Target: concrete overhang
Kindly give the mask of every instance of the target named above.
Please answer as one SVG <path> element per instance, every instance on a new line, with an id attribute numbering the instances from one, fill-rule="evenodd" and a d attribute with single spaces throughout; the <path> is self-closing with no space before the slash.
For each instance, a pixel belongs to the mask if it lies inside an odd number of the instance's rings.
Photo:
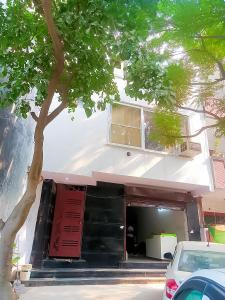
<path id="1" fill-rule="evenodd" d="M 54 172 L 43 171 L 42 175 L 44 179 L 53 179 L 57 183 L 71 184 L 82 185 L 96 185 L 98 181 L 108 182 L 120 184 L 123 184 L 127 186 L 138 186 L 149 187 L 180 192 L 186 193 L 188 192 L 192 194 L 192 196 L 197 197 L 210 192 L 209 186 L 203 185 L 194 184 L 182 182 L 178 182 L 156 179 L 144 178 L 138 177 L 121 175 L 117 174 L 102 172 L 92 172 L 92 176 L 86 176 L 73 174 Z"/>
<path id="2" fill-rule="evenodd" d="M 174 191 L 187 193 L 188 192 L 192 194 L 192 196 L 197 197 L 210 192 L 210 190 L 209 186 L 193 184 L 181 182 L 168 181 L 164 180 L 156 179 L 143 178 L 131 176 L 127 176 L 115 174 L 99 172 L 93 172 L 92 174 L 96 181 L 103 181 L 115 183 L 122 184 L 129 186 L 137 186 L 150 187 L 157 188 Z"/>
<path id="3" fill-rule="evenodd" d="M 42 175 L 43 179 L 52 179 L 57 183 L 69 184 L 73 185 L 96 185 L 96 181 L 93 177 L 89 176 L 77 175 L 76 174 L 64 173 L 56 172 L 42 171 Z"/>

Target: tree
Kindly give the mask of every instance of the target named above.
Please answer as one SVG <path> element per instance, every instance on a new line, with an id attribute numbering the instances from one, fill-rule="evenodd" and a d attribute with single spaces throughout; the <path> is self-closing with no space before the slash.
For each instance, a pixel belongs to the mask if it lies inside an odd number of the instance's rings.
<path id="1" fill-rule="evenodd" d="M 207 0 L 162 0 L 158 2 L 157 11 L 157 17 L 151 25 L 151 38 L 144 44 L 133 54 L 127 67 L 128 79 L 127 93 L 135 97 L 149 100 L 154 99 L 156 103 L 156 111 L 153 120 L 155 124 L 151 137 L 165 145 L 169 146 L 181 141 L 182 136 L 181 123 L 181 119 L 177 113 L 181 110 L 185 111 L 189 110 L 198 113 L 202 113 L 213 118 L 214 123 L 201 128 L 189 137 L 195 137 L 208 128 L 214 128 L 216 135 L 220 137 L 225 135 L 225 101 L 223 88 L 225 80 L 225 21 L 224 17 L 225 13 L 225 4 L 223 0 L 217 0 L 213 1 Z M 161 96 L 155 94 L 155 83 L 152 79 L 156 71 L 160 76 L 160 80 L 156 81 L 161 85 Z M 144 78 L 149 78 L 148 83 Z"/>
<path id="2" fill-rule="evenodd" d="M 16 104 L 17 113 L 25 118 L 30 114 L 36 123 L 34 138 L 34 150 L 25 193 L 13 210 L 7 220 L 0 220 L 0 288 L 1 300 L 7 300 L 12 299 L 13 295 L 10 284 L 12 247 L 16 234 L 24 223 L 36 196 L 36 189 L 39 183 L 42 169 L 44 128 L 66 108 L 70 111 L 75 111 L 78 101 L 82 103 L 87 115 L 90 116 L 96 107 L 92 95 L 98 95 L 97 108 L 104 109 L 107 103 L 111 103 L 119 99 L 117 88 L 114 79 L 114 67 L 120 61 L 129 59 L 136 46 L 147 38 L 149 26 L 155 15 L 156 1 L 134 0 L 115 1 L 105 0 L 69 0 L 65 1 L 41 0 L 8 0 L 5 5 L 0 4 L 0 40 L 0 106 L 5 107 Z M 51 112 L 51 106 L 54 95 L 58 95 L 60 103 L 58 107 Z M 35 99 L 28 99 L 29 91 L 35 91 Z"/>

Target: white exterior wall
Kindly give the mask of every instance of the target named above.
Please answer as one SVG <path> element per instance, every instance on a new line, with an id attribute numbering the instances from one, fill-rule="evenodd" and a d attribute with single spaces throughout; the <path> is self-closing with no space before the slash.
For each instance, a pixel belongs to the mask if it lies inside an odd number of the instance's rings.
<path id="1" fill-rule="evenodd" d="M 78 107 L 75 114 L 75 120 L 71 121 L 71 116 L 65 111 L 47 127 L 45 134 L 44 165 L 45 171 L 91 176 L 93 171 L 144 178 L 165 180 L 170 181 L 204 185 L 212 187 L 212 182 L 206 135 L 204 132 L 193 140 L 201 143 L 202 147 L 202 153 L 193 159 L 184 158 L 160 152 L 133 148 L 128 146 L 111 145 L 109 142 L 110 120 L 111 116 L 109 105 L 105 111 L 98 111 L 89 118 L 86 118 L 84 111 L 82 107 Z M 117 80 L 119 86 L 121 97 L 121 102 L 130 103 L 134 105 L 141 105 L 149 107 L 145 101 L 133 101 L 125 95 L 124 89 L 124 81 L 120 79 Z M 190 125 L 191 133 L 199 129 L 204 123 L 203 115 L 192 113 L 190 115 Z M 131 152 L 131 156 L 127 156 L 127 151 Z"/>

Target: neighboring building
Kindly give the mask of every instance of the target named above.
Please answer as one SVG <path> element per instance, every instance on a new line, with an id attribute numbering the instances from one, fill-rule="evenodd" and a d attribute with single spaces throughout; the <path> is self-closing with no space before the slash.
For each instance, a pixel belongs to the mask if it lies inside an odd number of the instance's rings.
<path id="1" fill-rule="evenodd" d="M 211 160 L 208 149 L 208 142 L 206 133 L 201 134 L 178 149 L 166 149 L 156 143 L 149 140 L 148 136 L 151 129 L 151 106 L 143 101 L 135 101 L 126 96 L 124 91 L 125 83 L 118 69 L 116 79 L 120 92 L 121 102 L 113 106 L 108 106 L 105 111 L 98 111 L 89 118 L 86 117 L 82 107 L 78 106 L 73 121 L 68 113 L 64 112 L 47 127 L 45 134 L 43 183 L 39 188 L 36 202 L 32 208 L 28 220 L 21 230 L 19 237 L 22 261 L 33 263 L 34 267 L 53 266 L 59 260 L 77 258 L 85 260 L 88 266 L 116 266 L 121 261 L 126 259 L 126 228 L 131 224 L 134 229 L 134 236 L 138 244 L 143 246 L 143 242 L 153 234 L 168 233 L 176 233 L 178 240 L 200 240 L 200 229 L 203 225 L 201 196 L 213 188 L 213 178 L 211 172 Z M 203 114 L 184 111 L 184 118 L 187 122 L 186 131 L 192 133 L 202 127 L 205 121 Z"/>
<path id="2" fill-rule="evenodd" d="M 209 146 L 209 151 L 211 158 L 211 167 L 213 179 L 213 192 L 207 194 L 203 196 L 202 203 L 202 207 L 204 218 L 204 222 L 206 226 L 215 224 L 216 225 L 221 224 L 225 225 L 225 138 L 215 138 L 215 128 L 207 129 L 207 134 Z M 216 114 L 222 114 L 215 108 L 215 104 L 213 102 L 208 103 L 206 108 L 210 111 Z M 215 119 L 207 115 L 206 118 L 206 124 L 210 125 L 215 123 Z M 222 94 L 224 95 L 225 90 L 222 90 Z"/>
<path id="3" fill-rule="evenodd" d="M 24 120 L 17 117 L 14 113 L 14 109 L 13 105 L 10 109 L 1 109 L 0 112 L 0 219 L 5 219 L 8 217 L 18 200 L 22 195 L 26 184 L 27 174 L 27 170 L 31 157 L 31 151 L 33 147 L 33 125 L 31 120 Z"/>

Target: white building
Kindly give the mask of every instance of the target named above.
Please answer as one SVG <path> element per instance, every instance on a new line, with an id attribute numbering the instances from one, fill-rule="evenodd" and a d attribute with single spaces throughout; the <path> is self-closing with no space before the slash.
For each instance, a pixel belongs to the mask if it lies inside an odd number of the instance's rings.
<path id="1" fill-rule="evenodd" d="M 208 141 L 209 145 L 209 150 L 211 158 L 211 167 L 213 179 L 213 192 L 207 194 L 203 196 L 202 201 L 202 207 L 205 223 L 206 224 L 225 224 L 225 138 L 216 138 L 215 135 L 216 128 L 212 128 L 207 130 Z M 215 114 L 219 114 L 219 116 L 223 117 L 219 111 L 215 109 L 215 105 L 212 103 L 206 107 L 207 109 Z M 211 125 L 215 123 L 216 119 L 207 114 L 206 119 L 206 124 Z M 224 89 L 220 91 L 220 95 L 224 95 L 225 90 Z"/>
<path id="2" fill-rule="evenodd" d="M 73 122 L 69 113 L 64 112 L 47 127 L 45 134 L 43 183 L 39 188 L 36 202 L 33 207 L 26 223 L 21 230 L 18 238 L 21 252 L 21 262 L 31 262 L 36 268 L 44 266 L 54 265 L 54 258 L 80 258 L 86 261 L 88 266 L 115 265 L 126 258 L 126 251 L 130 252 L 129 243 L 126 237 L 126 229 L 130 224 L 134 229 L 135 242 L 137 253 L 147 238 L 155 234 L 176 234 L 178 240 L 197 240 L 201 239 L 200 231 L 203 226 L 202 197 L 214 189 L 214 181 L 208 143 L 207 134 L 203 132 L 188 143 L 187 148 L 169 150 L 149 140 L 148 136 L 151 129 L 151 106 L 143 101 L 135 101 L 126 96 L 124 91 L 125 83 L 117 69 L 116 78 L 122 101 L 113 107 L 109 105 L 105 111 L 97 111 L 88 119 L 81 105 L 77 107 Z M 187 133 L 192 134 L 205 125 L 205 115 L 187 111 L 183 111 L 184 117 L 187 122 Z"/>

